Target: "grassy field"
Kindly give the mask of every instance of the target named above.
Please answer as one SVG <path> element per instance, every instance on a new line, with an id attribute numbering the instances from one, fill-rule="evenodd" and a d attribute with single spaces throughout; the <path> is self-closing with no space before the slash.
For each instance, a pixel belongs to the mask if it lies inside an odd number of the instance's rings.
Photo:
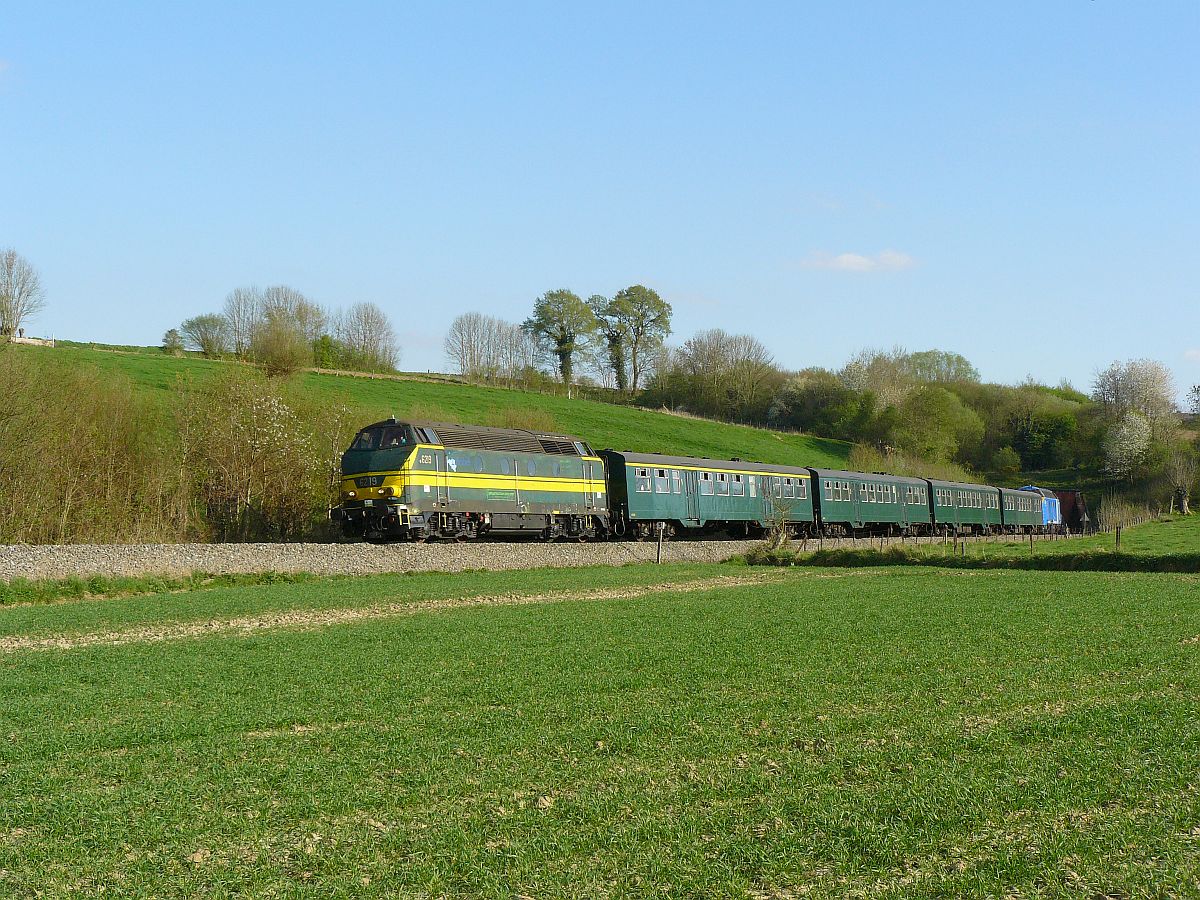
<path id="1" fill-rule="evenodd" d="M 1200 893 L 1200 665 L 1200 591 L 1192 576 L 908 570 L 762 570 L 725 565 L 323 580 L 0 608 L 0 895 L 229 896 L 671 897 L 1194 896 Z"/>
<path id="2" fill-rule="evenodd" d="M 518 421 L 534 420 L 554 429 L 585 437 L 594 447 L 726 457 L 737 456 L 752 460 L 798 465 L 843 466 L 850 446 L 840 441 L 687 418 L 637 408 L 531 392 L 434 381 L 388 379 L 309 373 L 301 376 L 304 391 L 313 397 L 341 402 L 355 411 L 366 423 L 390 416 L 450 420 L 480 424 L 504 424 L 510 415 Z M 191 355 L 175 358 L 149 348 L 93 349 L 85 345 L 72 344 L 49 349 L 13 347 L 14 352 L 48 354 L 74 367 L 94 367 L 101 373 L 122 374 L 166 404 L 180 376 L 203 380 L 236 363 L 208 360 Z"/>

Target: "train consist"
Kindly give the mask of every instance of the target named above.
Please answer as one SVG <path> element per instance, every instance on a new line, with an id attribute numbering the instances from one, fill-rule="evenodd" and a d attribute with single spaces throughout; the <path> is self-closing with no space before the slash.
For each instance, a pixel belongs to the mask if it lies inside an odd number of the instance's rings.
<path id="1" fill-rule="evenodd" d="M 868 473 L 681 456 L 593 450 L 583 439 L 567 435 L 429 422 L 398 422 L 394 418 L 362 428 L 342 459 L 341 503 L 329 513 L 348 536 L 379 542 L 391 540 L 464 540 L 490 536 L 529 536 L 544 540 L 637 539 L 691 535 L 750 537 L 779 526 L 798 536 L 981 534 L 1044 532 L 1062 527 L 1058 498 L 1050 491 L 1032 486 L 1019 489 Z"/>

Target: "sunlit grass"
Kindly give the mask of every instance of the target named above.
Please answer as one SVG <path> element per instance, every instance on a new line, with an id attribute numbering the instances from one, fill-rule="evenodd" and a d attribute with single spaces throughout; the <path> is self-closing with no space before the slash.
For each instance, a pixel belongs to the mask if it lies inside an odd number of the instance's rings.
<path id="1" fill-rule="evenodd" d="M 666 896 L 670 897 L 1187 896 L 1200 889 L 1200 792 L 1194 770 L 1200 751 L 1200 593 L 1192 576 L 915 570 L 786 570 L 772 583 L 690 593 L 652 592 L 634 599 L 440 610 L 314 629 L 0 655 L 0 894 L 375 896 Z M 57 634 L 285 609 L 342 608 L 390 599 L 645 585 L 751 572 L 729 566 L 637 567 L 603 570 L 339 579 L 0 610 L 6 634 Z"/>

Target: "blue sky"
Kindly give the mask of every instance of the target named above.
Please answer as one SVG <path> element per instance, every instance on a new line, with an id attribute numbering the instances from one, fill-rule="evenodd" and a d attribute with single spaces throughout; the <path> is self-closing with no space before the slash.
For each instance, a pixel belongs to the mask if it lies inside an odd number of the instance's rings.
<path id="1" fill-rule="evenodd" d="M 585 296 L 644 282 L 674 303 L 677 341 L 707 326 L 757 334 L 785 367 L 837 366 L 863 346 L 952 349 L 973 360 L 988 380 L 1090 381 L 1093 370 L 1115 359 L 1151 356 L 1172 366 L 1182 387 L 1200 381 L 1200 2 L 1062 2 L 1057 3 L 661 4 L 203 4 L 8 3 L 0 24 L 0 246 L 14 246 L 41 270 L 50 305 L 33 330 L 75 340 L 150 344 L 188 315 L 215 309 L 234 286 L 284 282 L 331 306 L 374 300 L 392 317 L 402 338 L 405 369 L 445 368 L 440 338 L 453 315 L 475 309 L 520 321 L 541 291 L 566 286 Z"/>

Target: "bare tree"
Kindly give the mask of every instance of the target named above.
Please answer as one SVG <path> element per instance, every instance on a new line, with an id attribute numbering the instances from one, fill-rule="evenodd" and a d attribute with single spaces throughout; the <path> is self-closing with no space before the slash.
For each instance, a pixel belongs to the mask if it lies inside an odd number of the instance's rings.
<path id="1" fill-rule="evenodd" d="M 262 294 L 262 307 L 263 315 L 274 313 L 284 315 L 296 324 L 307 341 L 311 343 L 319 339 L 327 329 L 329 318 L 321 306 L 312 301 L 299 291 L 287 285 L 275 285 L 265 289 Z"/>
<path id="2" fill-rule="evenodd" d="M 1196 481 L 1198 468 L 1196 454 L 1186 447 L 1176 447 L 1169 456 L 1163 470 L 1172 490 L 1172 506 L 1177 508 L 1181 515 L 1190 515 L 1190 493 Z"/>
<path id="3" fill-rule="evenodd" d="M 362 302 L 353 305 L 337 318 L 337 338 L 344 344 L 352 362 L 367 371 L 394 371 L 399 360 L 400 352 L 395 333 L 387 317 L 378 306 L 369 302 Z"/>
<path id="4" fill-rule="evenodd" d="M 264 318 L 264 301 L 263 292 L 255 286 L 234 289 L 227 296 L 224 303 L 223 314 L 228 323 L 233 352 L 243 357 L 248 354 L 254 331 Z"/>
<path id="5" fill-rule="evenodd" d="M 11 336 L 17 334 L 20 327 L 29 319 L 44 309 L 45 295 L 38 274 L 31 264 L 13 249 L 0 250 L 0 336 Z"/>
<path id="6" fill-rule="evenodd" d="M 871 391 L 882 406 L 898 406 L 917 385 L 917 380 L 909 366 L 909 354 L 899 345 L 888 351 L 873 349 L 865 349 L 856 354 L 839 373 L 839 377 L 846 386 L 856 391 Z"/>
<path id="7" fill-rule="evenodd" d="M 1188 394 L 1189 407 L 1192 414 L 1200 416 L 1200 384 L 1192 386 Z"/>
<path id="8" fill-rule="evenodd" d="M 250 355 L 269 377 L 288 378 L 300 370 L 312 366 L 313 356 L 312 346 L 299 325 L 280 310 L 272 310 L 254 329 L 250 346 Z"/>
<path id="9" fill-rule="evenodd" d="M 476 379 L 482 376 L 484 369 L 484 359 L 489 339 L 489 332 L 492 328 L 490 317 L 478 312 L 469 312 L 458 316 L 453 320 L 444 340 L 444 350 L 459 372 L 466 379 Z"/>

